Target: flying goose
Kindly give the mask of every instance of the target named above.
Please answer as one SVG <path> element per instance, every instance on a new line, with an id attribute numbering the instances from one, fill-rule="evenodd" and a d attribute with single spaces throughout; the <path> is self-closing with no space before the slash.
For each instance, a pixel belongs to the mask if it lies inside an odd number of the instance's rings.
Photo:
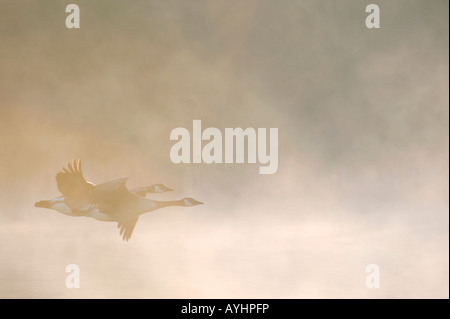
<path id="1" fill-rule="evenodd" d="M 173 190 L 161 184 L 157 184 L 146 187 L 141 187 L 129 190 L 125 185 L 128 178 L 122 178 L 96 185 L 88 181 L 83 177 L 81 165 L 81 159 L 77 161 L 73 160 L 56 175 L 57 188 L 63 196 L 57 197 L 50 200 L 43 200 L 35 203 L 36 207 L 52 209 L 69 216 L 84 216 L 93 218 L 102 221 L 112 221 L 117 223 L 124 241 L 128 241 L 133 231 L 139 216 L 144 213 L 168 206 L 192 206 L 204 203 L 188 197 L 179 200 L 169 201 L 158 201 L 145 198 L 148 193 L 159 193 Z"/>

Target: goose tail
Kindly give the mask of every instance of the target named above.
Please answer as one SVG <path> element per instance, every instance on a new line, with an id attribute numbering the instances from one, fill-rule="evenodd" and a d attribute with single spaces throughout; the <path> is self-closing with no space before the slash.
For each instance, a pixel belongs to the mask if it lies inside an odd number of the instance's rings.
<path id="1" fill-rule="evenodd" d="M 51 206 L 51 201 L 49 200 L 43 200 L 35 203 L 35 207 L 37 207 L 50 208 Z"/>

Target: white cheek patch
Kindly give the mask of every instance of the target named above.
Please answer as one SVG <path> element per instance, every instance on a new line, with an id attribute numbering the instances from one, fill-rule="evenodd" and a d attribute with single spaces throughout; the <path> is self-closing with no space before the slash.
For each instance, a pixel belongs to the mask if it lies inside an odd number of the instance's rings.
<path id="1" fill-rule="evenodd" d="M 184 200 L 184 205 L 187 206 L 192 206 L 192 204 L 189 200 L 185 199 Z"/>

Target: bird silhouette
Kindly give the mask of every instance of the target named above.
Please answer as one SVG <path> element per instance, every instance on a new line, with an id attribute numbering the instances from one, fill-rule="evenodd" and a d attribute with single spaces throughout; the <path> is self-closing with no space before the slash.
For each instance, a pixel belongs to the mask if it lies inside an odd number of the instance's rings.
<path id="1" fill-rule="evenodd" d="M 81 160 L 76 161 L 74 160 L 66 165 L 56 176 L 57 187 L 60 193 L 63 195 L 49 200 L 43 200 L 35 203 L 36 207 L 52 209 L 69 216 L 82 216 L 91 217 L 100 221 L 108 221 L 117 222 L 119 229 L 124 241 L 128 241 L 130 238 L 140 215 L 149 212 L 165 207 L 172 206 L 195 206 L 203 203 L 192 198 L 188 197 L 179 200 L 167 201 L 157 201 L 144 197 L 149 193 L 161 193 L 173 190 L 162 184 L 155 184 L 150 186 L 131 189 L 127 189 L 126 184 L 127 178 L 122 178 L 95 185 L 84 178 L 81 165 Z"/>

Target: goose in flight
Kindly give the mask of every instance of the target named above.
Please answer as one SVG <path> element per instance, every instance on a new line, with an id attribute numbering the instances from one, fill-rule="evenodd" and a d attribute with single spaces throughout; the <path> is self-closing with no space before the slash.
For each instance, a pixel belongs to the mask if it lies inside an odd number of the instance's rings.
<path id="1" fill-rule="evenodd" d="M 161 184 L 156 184 L 151 186 L 132 189 L 128 189 L 125 184 L 128 178 L 122 178 L 96 185 L 86 180 L 82 173 L 81 160 L 74 161 L 61 169 L 56 176 L 57 188 L 63 196 L 57 197 L 50 200 L 43 200 L 35 203 L 36 207 L 52 209 L 69 216 L 84 216 L 93 218 L 102 221 L 112 221 L 117 223 L 124 241 L 128 241 L 141 214 L 165 207 L 172 206 L 192 206 L 204 203 L 188 197 L 179 200 L 169 201 L 158 201 L 145 198 L 148 193 L 159 193 L 173 190 Z"/>

